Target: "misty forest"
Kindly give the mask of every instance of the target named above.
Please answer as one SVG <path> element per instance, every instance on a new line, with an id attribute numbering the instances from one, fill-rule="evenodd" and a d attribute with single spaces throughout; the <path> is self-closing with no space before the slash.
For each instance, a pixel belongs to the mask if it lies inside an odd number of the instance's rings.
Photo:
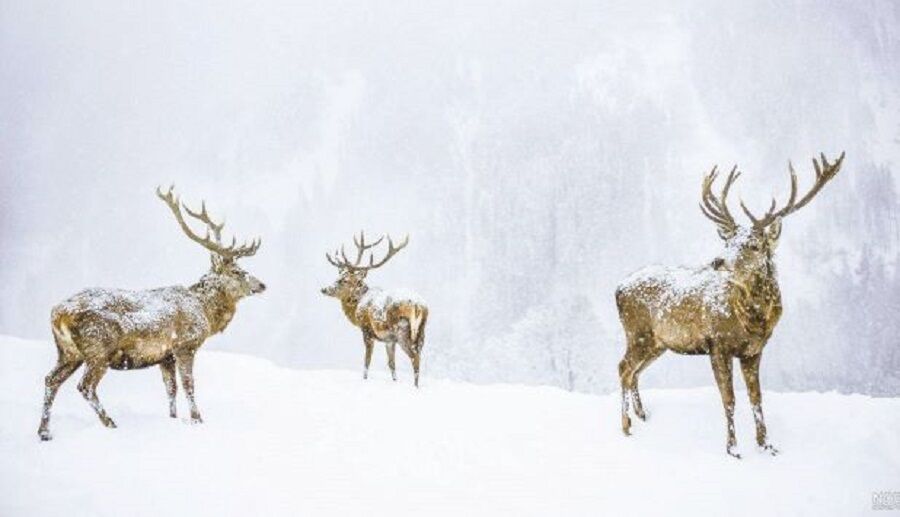
<path id="1" fill-rule="evenodd" d="M 900 346 L 900 4 L 889 0 L 759 1 L 417 1 L 301 0 L 156 2 L 0 0 L 0 514 L 5 516 L 312 515 L 850 515 L 900 507 Z"/>
<path id="2" fill-rule="evenodd" d="M 182 243 L 154 194 L 155 186 L 175 183 L 190 203 L 204 198 L 238 235 L 260 235 L 265 245 L 248 267 L 270 287 L 213 347 L 247 353 L 299 368 L 360 368 L 360 339 L 320 291 L 336 274 L 323 255 L 358 231 L 410 236 L 410 245 L 389 267 L 370 276 L 370 284 L 412 287 L 430 302 L 432 315 L 423 369 L 427 375 L 473 381 L 547 384 L 584 392 L 608 392 L 617 388 L 616 364 L 625 347 L 612 292 L 625 275 L 648 264 L 703 266 L 723 250 L 715 229 L 698 208 L 702 176 L 714 165 L 744 172 L 733 193 L 758 212 L 789 193 L 788 160 L 795 164 L 802 189 L 813 180 L 811 157 L 848 153 L 843 171 L 812 206 L 786 221 L 776 257 L 786 313 L 773 336 L 761 370 L 768 389 L 836 391 L 900 395 L 898 242 L 900 201 L 896 184 L 900 131 L 898 7 L 890 2 L 796 3 L 762 6 L 695 2 L 689 13 L 660 4 L 626 9 L 624 3 L 567 2 L 562 4 L 456 3 L 446 8 L 384 4 L 375 24 L 371 8 L 352 9 L 326 2 L 297 5 L 263 2 L 241 14 L 218 11 L 213 3 L 140 10 L 62 6 L 47 13 L 31 2 L 5 7 L 0 64 L 3 79 L 0 238 L 0 333 L 47 339 L 48 307 L 84 286 L 148 287 L 193 281 L 208 267 L 205 254 Z M 667 356 L 646 374 L 647 386 L 706 386 L 711 379 L 706 362 Z"/>

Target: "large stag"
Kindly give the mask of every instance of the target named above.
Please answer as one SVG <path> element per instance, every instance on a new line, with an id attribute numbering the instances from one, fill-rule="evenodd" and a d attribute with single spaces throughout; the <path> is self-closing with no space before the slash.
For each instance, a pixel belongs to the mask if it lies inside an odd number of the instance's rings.
<path id="1" fill-rule="evenodd" d="M 359 239 L 354 235 L 353 239 L 357 249 L 356 261 L 350 262 L 342 246 L 333 256 L 326 253 L 327 261 L 338 269 L 339 277 L 333 285 L 320 289 L 323 294 L 339 299 L 344 313 L 351 323 L 361 329 L 365 346 L 364 379 L 367 378 L 375 340 L 385 343 L 389 366 L 393 380 L 397 380 L 395 365 L 395 349 L 397 342 L 412 361 L 415 387 L 419 385 L 420 356 L 423 348 L 428 310 L 423 301 L 416 294 L 403 290 L 386 291 L 366 286 L 364 281 L 368 271 L 379 268 L 408 244 L 408 236 L 397 247 L 388 235 L 388 251 L 382 259 L 376 262 L 370 250 L 384 240 L 384 236 L 370 244 L 366 243 L 364 233 L 360 232 Z M 368 264 L 363 264 L 363 258 L 366 251 L 370 252 Z"/>
<path id="2" fill-rule="evenodd" d="M 791 191 L 787 203 L 778 210 L 775 199 L 764 216 L 756 218 L 741 201 L 741 208 L 753 224 L 748 227 L 738 226 L 727 205 L 727 195 L 740 174 L 735 166 L 728 176 L 718 197 L 711 190 L 718 174 L 715 166 L 703 180 L 701 211 L 717 225 L 719 235 L 725 242 L 725 252 L 708 266 L 696 269 L 653 267 L 640 270 L 621 283 L 616 292 L 617 307 L 627 340 L 627 350 L 619 366 L 622 395 L 622 427 L 625 434 L 630 434 L 629 397 L 633 403 L 635 415 L 643 421 L 646 417 L 638 391 L 638 375 L 667 350 L 682 354 L 710 356 L 713 371 L 723 402 L 727 423 L 727 453 L 738 458 L 733 419 L 735 405 L 732 377 L 733 358 L 739 359 L 753 411 L 758 445 L 774 455 L 778 451 L 768 443 L 761 404 L 759 369 L 762 351 L 782 313 L 781 299 L 773 256 L 781 231 L 782 219 L 808 204 L 839 170 L 844 158 L 843 152 L 834 163 L 829 163 L 823 154 L 820 160 L 812 159 L 816 177 L 813 187 L 799 200 L 796 172 L 790 164 Z"/>
<path id="3" fill-rule="evenodd" d="M 239 267 L 235 260 L 255 255 L 261 243 L 260 239 L 240 245 L 233 238 L 230 245 L 222 244 L 221 235 L 224 223 L 216 223 L 210 218 L 204 202 L 197 213 L 181 203 L 171 187 L 165 194 L 157 187 L 157 194 L 167 205 L 186 236 L 211 252 L 212 266 L 210 271 L 190 287 L 174 286 L 142 291 L 111 289 L 86 289 L 51 309 L 51 325 L 58 353 L 58 362 L 46 377 L 43 413 L 38 433 L 42 441 L 51 439 L 49 428 L 52 403 L 61 384 L 84 363 L 85 371 L 78 388 L 106 427 L 116 427 L 100 403 L 96 392 L 98 384 L 108 369 L 127 370 L 159 365 L 169 400 L 170 417 L 176 418 L 176 366 L 189 403 L 193 423 L 203 422 L 194 399 L 193 363 L 194 355 L 207 338 L 224 330 L 235 314 L 237 301 L 247 296 L 263 292 L 265 285 Z M 188 215 L 206 225 L 206 237 L 200 237 L 189 227 L 181 211 L 182 206 Z"/>

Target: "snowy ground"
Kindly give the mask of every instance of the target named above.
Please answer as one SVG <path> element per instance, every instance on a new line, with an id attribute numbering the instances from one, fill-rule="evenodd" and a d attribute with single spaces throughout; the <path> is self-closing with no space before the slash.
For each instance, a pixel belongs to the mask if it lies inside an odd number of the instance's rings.
<path id="1" fill-rule="evenodd" d="M 770 432 L 782 455 L 772 458 L 752 448 L 752 421 L 745 400 L 740 401 L 737 418 L 743 461 L 724 454 L 724 424 L 717 393 L 710 388 L 687 390 L 647 390 L 644 398 L 652 414 L 648 423 L 635 422 L 635 435 L 625 439 L 619 430 L 618 397 L 575 394 L 551 388 L 504 385 L 477 386 L 425 378 L 421 390 L 413 390 L 408 374 L 393 384 L 379 364 L 369 382 L 350 371 L 294 371 L 251 357 L 206 351 L 200 353 L 196 369 L 199 402 L 206 424 L 194 426 L 170 418 L 158 369 L 109 374 L 99 388 L 102 400 L 120 428 L 105 430 L 75 389 L 80 371 L 63 386 L 54 408 L 54 441 L 41 444 L 36 437 L 44 376 L 56 357 L 51 345 L 0 337 L 0 515 L 321 515 L 597 515 L 602 513 L 851 515 L 870 512 L 872 491 L 900 490 L 900 400 L 831 394 L 765 394 Z"/>

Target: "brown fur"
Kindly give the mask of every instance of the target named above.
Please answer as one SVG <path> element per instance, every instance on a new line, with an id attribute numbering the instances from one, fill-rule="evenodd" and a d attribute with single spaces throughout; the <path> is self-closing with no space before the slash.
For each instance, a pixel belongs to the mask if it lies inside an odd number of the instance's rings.
<path id="1" fill-rule="evenodd" d="M 718 199 L 709 191 L 716 176 L 715 168 L 704 181 L 702 210 L 717 224 L 720 235 L 726 243 L 726 253 L 706 266 L 695 270 L 665 268 L 639 272 L 621 284 L 616 292 L 616 301 L 627 344 L 626 352 L 619 365 L 622 399 L 621 419 L 623 432 L 630 435 L 629 402 L 633 403 L 634 414 L 644 421 L 646 416 L 638 390 L 638 376 L 667 350 L 686 355 L 708 355 L 725 409 L 728 454 L 740 457 L 735 451 L 733 371 L 733 358 L 739 359 L 753 410 L 757 444 L 775 455 L 778 451 L 768 443 L 761 405 L 759 369 L 762 352 L 782 314 L 781 298 L 773 256 L 781 230 L 781 218 L 804 206 L 839 170 L 844 155 L 830 165 L 823 156 L 820 163 L 815 161 L 816 183 L 807 195 L 797 202 L 797 180 L 791 166 L 792 188 L 790 198 L 784 208 L 776 212 L 774 202 L 765 217 L 757 218 L 741 205 L 754 224 L 749 228 L 739 228 L 728 210 L 726 198 L 731 185 L 740 174 L 733 168 Z"/>
<path id="2" fill-rule="evenodd" d="M 388 300 L 385 304 L 373 303 L 360 307 L 360 303 L 364 296 L 370 289 L 364 282 L 365 272 L 344 271 L 334 285 L 322 289 L 322 294 L 340 299 L 344 314 L 351 323 L 361 329 L 365 346 L 364 371 L 363 377 L 367 379 L 375 340 L 385 343 L 389 366 L 393 380 L 397 380 L 395 364 L 395 348 L 398 343 L 410 359 L 413 367 L 415 387 L 419 386 L 419 369 L 421 353 L 424 346 L 425 328 L 428 316 L 428 308 L 423 304 L 407 300 Z"/>
<path id="3" fill-rule="evenodd" d="M 193 362 L 195 353 L 207 338 L 224 330 L 234 315 L 237 303 L 241 298 L 264 291 L 266 286 L 238 266 L 226 247 L 222 256 L 214 253 L 212 270 L 189 288 L 175 286 L 143 291 L 89 289 L 81 292 L 53 308 L 51 315 L 51 325 L 58 354 L 57 363 L 45 379 L 45 393 L 42 417 L 38 433 L 42 441 L 51 439 L 49 428 L 52 403 L 60 386 L 84 363 L 85 372 L 78 388 L 106 427 L 116 427 L 99 401 L 96 391 L 98 384 L 108 369 L 127 370 L 159 365 L 169 400 L 170 416 L 176 417 L 176 392 L 175 369 L 179 372 L 190 405 L 192 422 L 200 423 L 202 419 L 194 399 Z"/>
<path id="4" fill-rule="evenodd" d="M 424 341 L 428 310 L 425 305 L 417 301 L 401 298 L 394 299 L 387 295 L 375 296 L 381 294 L 380 290 L 371 291 L 364 281 L 368 271 L 380 267 L 408 244 L 408 237 L 397 247 L 388 236 L 388 251 L 384 258 L 376 263 L 371 256 L 368 265 L 361 265 L 365 252 L 378 245 L 385 237 L 378 238 L 374 243 L 367 244 L 364 235 L 361 231 L 359 237 L 353 236 L 358 251 L 355 261 L 351 263 L 342 248 L 335 252 L 334 257 L 326 253 L 327 260 L 339 270 L 339 278 L 333 285 L 323 288 L 322 294 L 340 299 L 343 312 L 350 322 L 361 329 L 365 347 L 363 379 L 367 378 L 375 339 L 385 343 L 389 366 L 393 380 L 397 380 L 395 365 L 395 347 L 398 342 L 412 362 L 415 387 L 419 386 L 420 359 Z"/>

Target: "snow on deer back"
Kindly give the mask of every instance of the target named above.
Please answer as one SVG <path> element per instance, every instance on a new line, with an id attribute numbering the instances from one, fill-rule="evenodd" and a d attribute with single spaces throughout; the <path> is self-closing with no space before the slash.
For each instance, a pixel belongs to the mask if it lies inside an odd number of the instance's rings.
<path id="1" fill-rule="evenodd" d="M 790 164 L 791 190 L 787 201 L 780 209 L 774 199 L 764 216 L 756 217 L 742 202 L 740 207 L 753 224 L 740 226 L 729 211 L 727 195 L 740 174 L 735 166 L 730 172 L 720 193 L 712 193 L 712 187 L 718 175 L 716 166 L 703 178 L 700 208 L 704 215 L 715 223 L 719 235 L 725 243 L 724 252 L 709 264 L 696 269 L 655 266 L 638 271 L 622 282 L 616 290 L 616 302 L 627 342 L 626 352 L 618 367 L 622 392 L 622 427 L 624 434 L 630 434 L 629 402 L 633 403 L 635 415 L 642 419 L 646 417 L 638 391 L 638 375 L 667 350 L 682 354 L 709 355 L 725 408 L 728 435 L 726 452 L 738 458 L 733 422 L 734 398 L 732 378 L 733 358 L 739 358 L 753 407 L 758 445 L 774 453 L 775 449 L 766 441 L 766 430 L 762 415 L 758 370 L 762 352 L 782 314 L 781 296 L 774 259 L 774 252 L 781 234 L 782 219 L 808 204 L 839 171 L 844 157 L 843 153 L 832 164 L 823 156 L 813 162 L 816 182 L 802 197 L 798 197 L 798 183 L 795 171 Z"/>
<path id="2" fill-rule="evenodd" d="M 120 369 L 139 368 L 160 363 L 178 342 L 199 340 L 210 334 L 211 327 L 202 303 L 189 289 L 181 286 L 173 286 L 143 291 L 95 288 L 86 289 L 54 307 L 51 312 L 54 330 L 60 333 L 77 332 L 76 340 L 89 343 L 115 339 L 119 345 L 112 350 L 109 360 L 109 368 Z M 71 339 L 60 339 L 61 343 L 67 344 Z"/>
<path id="3" fill-rule="evenodd" d="M 416 341 L 420 320 L 427 311 L 427 307 L 423 299 L 416 293 L 411 290 L 400 288 L 386 290 L 374 287 L 366 291 L 359 300 L 356 311 L 357 319 L 362 322 L 366 322 L 375 332 L 378 339 L 387 340 L 392 329 L 402 329 L 408 322 L 411 341 Z"/>
<path id="4" fill-rule="evenodd" d="M 87 367 L 78 388 L 106 427 L 116 427 L 98 399 L 96 388 L 109 368 L 123 370 L 160 365 L 169 400 L 169 416 L 176 417 L 176 367 L 180 373 L 184 390 L 190 404 L 191 420 L 200 423 L 202 419 L 194 399 L 193 361 L 196 352 L 208 337 L 223 331 L 234 316 L 238 300 L 265 291 L 265 285 L 238 265 L 236 260 L 254 255 L 262 242 L 257 240 L 239 245 L 234 238 L 229 246 L 221 241 L 221 233 L 225 223 L 215 223 L 207 212 L 204 202 L 197 213 L 183 205 L 170 187 L 166 193 L 157 188 L 157 195 L 168 207 L 185 235 L 211 253 L 211 270 L 190 287 L 175 286 L 139 291 L 115 289 L 85 289 L 51 309 L 51 326 L 58 351 L 58 361 L 45 380 L 44 406 L 38 433 L 42 441 L 51 439 L 49 424 L 52 404 L 58 389 L 83 363 Z M 206 229 L 205 238 L 199 235 L 188 225 L 182 210 L 191 218 L 203 223 Z"/>
<path id="5" fill-rule="evenodd" d="M 639 318 L 642 313 L 647 317 L 646 326 L 651 328 L 655 338 L 661 340 L 671 350 L 683 353 L 702 353 L 706 348 L 706 337 L 724 335 L 734 332 L 734 325 L 742 326 L 734 309 L 744 292 L 737 287 L 743 283 L 739 277 L 771 267 L 770 281 L 777 287 L 773 263 L 768 265 L 765 254 L 751 252 L 755 245 L 753 232 L 746 228 L 737 228 L 726 241 L 724 252 L 710 264 L 699 268 L 653 265 L 636 271 L 620 283 L 617 289 L 617 298 L 624 306 L 619 310 L 622 319 Z M 684 321 L 692 321 L 691 329 L 685 325 Z"/>
<path id="6" fill-rule="evenodd" d="M 398 343 L 411 360 L 414 372 L 415 384 L 418 388 L 419 371 L 421 352 L 424 345 L 424 334 L 429 310 L 420 296 L 410 291 L 401 289 L 389 290 L 368 287 L 365 282 L 368 272 L 382 266 L 409 243 L 408 236 L 396 247 L 391 238 L 387 237 L 388 251 L 382 259 L 376 262 L 370 251 L 368 264 L 363 263 L 364 254 L 383 241 L 384 236 L 371 243 L 366 243 L 364 233 L 360 232 L 358 237 L 354 235 L 353 240 L 358 252 L 355 260 L 351 262 L 342 246 L 333 255 L 326 253 L 327 261 L 338 269 L 338 279 L 331 285 L 321 289 L 322 294 L 339 299 L 344 313 L 351 323 L 361 329 L 365 345 L 364 378 L 367 378 L 375 339 L 386 344 L 389 367 L 395 381 L 396 373 L 394 357 L 395 347 Z"/>

